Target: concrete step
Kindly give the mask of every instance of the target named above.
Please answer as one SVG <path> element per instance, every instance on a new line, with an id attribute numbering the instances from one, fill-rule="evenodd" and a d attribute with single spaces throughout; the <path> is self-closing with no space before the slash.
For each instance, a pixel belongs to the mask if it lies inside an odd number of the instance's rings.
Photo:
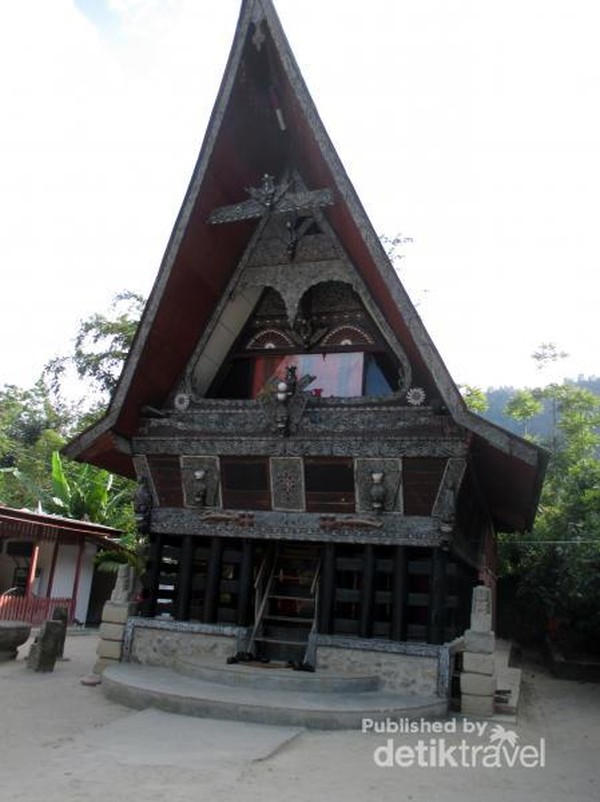
<path id="1" fill-rule="evenodd" d="M 363 718 L 430 718 L 444 716 L 447 711 L 446 701 L 437 697 L 422 697 L 377 691 L 345 693 L 330 693 L 268 688 L 240 687 L 189 677 L 170 669 L 130 663 L 120 663 L 108 667 L 103 674 L 102 690 L 109 699 L 136 709 L 156 708 L 169 712 L 195 716 L 322 729 L 359 729 Z"/>
<path id="2" fill-rule="evenodd" d="M 174 669 L 179 673 L 198 679 L 223 685 L 270 690 L 286 690 L 315 693 L 359 693 L 378 690 L 380 685 L 379 677 L 372 675 L 339 675 L 322 672 L 314 673 L 294 670 L 288 667 L 281 667 L 270 664 L 260 665 L 244 663 L 226 664 L 219 662 L 197 662 L 180 658 L 175 664 Z"/>
<path id="3" fill-rule="evenodd" d="M 291 636 L 296 633 L 292 630 L 289 636 L 276 633 L 270 633 L 254 637 L 254 643 L 267 643 L 301 647 L 306 649 L 308 641 L 308 634 L 302 637 L 302 633 L 298 633 L 298 637 L 294 638 Z"/>

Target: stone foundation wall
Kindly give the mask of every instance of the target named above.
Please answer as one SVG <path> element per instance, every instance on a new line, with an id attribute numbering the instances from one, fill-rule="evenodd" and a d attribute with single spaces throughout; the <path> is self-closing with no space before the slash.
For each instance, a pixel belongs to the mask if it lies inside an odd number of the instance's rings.
<path id="1" fill-rule="evenodd" d="M 439 660 L 437 654 L 410 654 L 383 648 L 378 651 L 376 643 L 374 649 L 368 649 L 366 645 L 361 647 L 324 645 L 318 644 L 316 651 L 316 667 L 318 671 L 328 671 L 338 674 L 376 675 L 380 677 L 381 688 L 390 692 L 432 696 L 439 695 Z"/>
<path id="2" fill-rule="evenodd" d="M 173 622 L 160 622 L 146 619 L 140 626 L 140 619 L 133 619 L 133 623 L 129 623 L 130 629 L 126 653 L 123 659 L 150 665 L 172 667 L 178 659 L 196 661 L 207 660 L 225 662 L 227 658 L 235 654 L 237 649 L 238 628 L 234 627 L 202 625 L 184 625 Z"/>

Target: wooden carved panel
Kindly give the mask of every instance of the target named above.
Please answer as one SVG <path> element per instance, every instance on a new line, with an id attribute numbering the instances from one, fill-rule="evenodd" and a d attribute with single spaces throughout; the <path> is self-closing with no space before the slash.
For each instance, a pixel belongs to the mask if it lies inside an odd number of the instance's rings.
<path id="1" fill-rule="evenodd" d="M 220 490 L 220 470 L 218 456 L 183 456 L 181 460 L 184 497 L 184 503 L 186 507 L 221 507 Z"/>
<path id="2" fill-rule="evenodd" d="M 373 510 L 371 491 L 373 484 L 372 473 L 384 473 L 382 483 L 385 489 L 384 512 L 402 512 L 401 473 L 401 461 L 397 459 L 372 459 L 364 458 L 356 460 L 356 481 L 357 509 L 361 512 L 369 512 Z"/>
<path id="3" fill-rule="evenodd" d="M 287 458 L 271 458 L 270 462 L 273 509 L 285 511 L 305 511 L 305 495 L 303 465 L 302 459 L 297 457 Z"/>

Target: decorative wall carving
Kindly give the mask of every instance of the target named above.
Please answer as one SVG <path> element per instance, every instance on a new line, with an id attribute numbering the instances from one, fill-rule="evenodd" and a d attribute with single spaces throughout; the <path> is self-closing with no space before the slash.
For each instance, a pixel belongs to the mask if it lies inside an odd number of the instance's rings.
<path id="1" fill-rule="evenodd" d="M 437 497 L 433 509 L 432 514 L 447 522 L 453 522 L 455 516 L 457 496 L 466 470 L 466 460 L 461 458 L 455 458 L 448 460 Z"/>
<path id="2" fill-rule="evenodd" d="M 288 245 L 286 241 L 285 231 L 281 228 L 273 230 L 270 225 L 264 235 L 258 243 L 249 260 L 249 268 L 276 265 L 284 265 L 289 259 Z M 328 236 L 322 233 L 314 234 L 310 233 L 303 236 L 296 246 L 294 260 L 296 264 L 304 262 L 326 262 L 339 258 L 340 252 Z"/>
<path id="3" fill-rule="evenodd" d="M 158 505 L 158 496 L 152 480 L 152 477 L 148 461 L 144 453 L 138 454 L 133 457 L 133 462 L 137 479 L 145 478 L 147 486 L 152 496 L 153 505 Z"/>
<path id="4" fill-rule="evenodd" d="M 408 517 L 390 513 L 380 518 L 373 517 L 373 526 L 352 523 L 352 518 L 357 521 L 357 516 L 349 516 L 350 525 L 343 527 L 343 516 L 334 516 L 336 526 L 323 528 L 321 524 L 322 514 L 318 513 L 271 511 L 255 511 L 251 513 L 233 513 L 234 518 L 221 517 L 217 510 L 204 513 L 205 519 L 196 510 L 177 508 L 160 508 L 154 511 L 152 521 L 152 532 L 171 533 L 240 538 L 240 526 L 251 526 L 253 540 L 279 540 L 394 545 L 438 546 L 440 541 L 440 525 L 436 519 L 424 517 Z"/>
<path id="5" fill-rule="evenodd" d="M 339 285 L 344 283 L 352 285 L 352 277 L 347 267 L 339 260 L 333 260 L 326 263 L 320 262 L 297 262 L 292 266 L 277 265 L 249 268 L 245 272 L 240 281 L 239 287 L 240 291 L 256 285 L 273 288 L 283 299 L 286 309 L 289 325 L 292 326 L 300 310 L 300 302 L 303 296 L 311 287 L 327 282 L 333 282 Z M 328 312 L 337 307 L 330 306 Z"/>
<path id="6" fill-rule="evenodd" d="M 184 503 L 186 507 L 195 507 L 200 508 L 221 506 L 220 491 L 220 468 L 217 456 L 182 456 L 181 459 L 183 488 L 184 492 Z"/>
<path id="7" fill-rule="evenodd" d="M 274 510 L 297 511 L 303 511 L 305 507 L 304 472 L 302 459 L 296 457 L 288 458 L 281 458 L 275 457 L 270 460 L 272 496 L 272 502 Z"/>
<path id="8" fill-rule="evenodd" d="M 133 503 L 137 529 L 138 533 L 143 534 L 147 533 L 150 529 L 153 500 L 149 485 L 149 480 L 143 475 L 138 478 L 138 486 L 134 495 Z"/>
<path id="9" fill-rule="evenodd" d="M 202 524 L 226 524 L 230 526 L 235 526 L 243 528 L 254 527 L 254 513 L 250 512 L 237 512 L 215 511 L 209 511 L 200 515 L 199 519 Z"/>
<path id="10" fill-rule="evenodd" d="M 361 512 L 373 511 L 373 501 L 371 495 L 373 483 L 372 474 L 377 473 L 383 473 L 382 483 L 385 488 L 384 512 L 402 512 L 401 475 L 401 459 L 370 459 L 358 458 L 356 462 L 356 475 L 357 509 Z"/>
<path id="11" fill-rule="evenodd" d="M 209 215 L 208 222 L 212 224 L 221 224 L 263 217 L 266 214 L 284 214 L 296 212 L 309 212 L 319 207 L 333 205 L 333 195 L 330 189 L 307 190 L 297 189 L 295 179 L 285 180 L 276 185 L 273 175 L 265 173 L 262 178 L 261 184 L 257 187 L 247 187 L 246 192 L 250 195 L 250 199 L 234 204 L 217 208 Z"/>
<path id="12" fill-rule="evenodd" d="M 134 445 L 138 453 L 153 454 L 162 454 L 169 450 L 176 454 L 193 455 L 198 453 L 228 456 L 251 456 L 268 454 L 279 457 L 322 456 L 385 458 L 396 458 L 398 454 L 413 457 L 424 456 L 447 457 L 458 457 L 465 454 L 467 447 L 462 440 L 444 438 L 431 442 L 424 437 L 411 439 L 398 436 L 376 441 L 366 431 L 363 435 L 348 436 L 333 443 L 330 433 L 326 432 L 319 436 L 282 438 L 258 434 L 245 436 L 243 442 L 233 433 L 212 436 L 191 431 L 176 440 L 167 435 L 159 438 L 136 438 Z"/>
<path id="13" fill-rule="evenodd" d="M 288 333 L 280 329 L 271 328 L 261 330 L 252 336 L 245 347 L 249 350 L 267 349 L 291 349 L 295 347 L 296 343 Z"/>
<path id="14" fill-rule="evenodd" d="M 297 377 L 297 369 L 294 365 L 286 368 L 285 379 L 276 380 L 270 391 L 264 394 L 260 399 L 261 404 L 268 428 L 272 433 L 287 437 L 296 433 L 301 423 L 308 399 L 305 389 L 315 378 L 309 375 Z"/>

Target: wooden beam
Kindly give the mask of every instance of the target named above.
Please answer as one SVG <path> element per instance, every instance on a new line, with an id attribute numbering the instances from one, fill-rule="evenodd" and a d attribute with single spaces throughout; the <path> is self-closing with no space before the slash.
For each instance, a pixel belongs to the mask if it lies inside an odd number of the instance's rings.
<path id="1" fill-rule="evenodd" d="M 218 537 L 213 537 L 211 543 L 208 564 L 208 568 L 204 608 L 204 623 L 215 623 L 217 619 L 222 565 L 222 558 L 224 543 L 223 539 Z"/>
<path id="2" fill-rule="evenodd" d="M 374 581 L 375 573 L 375 565 L 374 548 L 372 544 L 369 544 L 364 547 L 363 556 L 363 571 L 360 606 L 359 629 L 359 637 L 368 638 L 372 636 L 373 626 Z"/>
<path id="3" fill-rule="evenodd" d="M 193 576 L 194 564 L 194 538 L 190 535 L 185 535 L 182 539 L 181 553 L 178 577 L 178 587 L 176 609 L 176 618 L 183 621 L 188 620 L 191 600 Z"/>
<path id="4" fill-rule="evenodd" d="M 143 614 L 147 617 L 153 617 L 156 613 L 160 568 L 162 559 L 163 537 L 160 533 L 152 533 L 150 537 L 147 566 L 145 578 L 144 589 L 146 597 L 142 605 Z"/>
<path id="5" fill-rule="evenodd" d="M 335 599 L 335 547 L 333 543 L 326 543 L 322 550 L 321 579 L 320 585 L 319 614 L 319 619 L 318 626 L 320 634 L 330 634 L 332 630 L 333 616 L 333 610 Z"/>
<path id="6" fill-rule="evenodd" d="M 250 622 L 250 605 L 252 588 L 253 550 L 253 545 L 251 540 L 244 540 L 242 546 L 242 550 L 238 581 L 238 596 L 237 621 L 239 626 L 247 626 Z"/>
<path id="7" fill-rule="evenodd" d="M 75 612 L 77 604 L 77 597 L 79 588 L 82 562 L 85 550 L 85 540 L 82 538 L 79 543 L 76 567 L 71 596 L 71 601 L 69 617 L 70 622 L 75 616 Z"/>
<path id="8" fill-rule="evenodd" d="M 406 640 L 407 634 L 407 611 L 408 589 L 408 563 L 406 546 L 396 546 L 394 557 L 393 584 L 392 616 L 390 637 L 394 640 Z"/>
<path id="9" fill-rule="evenodd" d="M 33 547 L 32 554 L 30 560 L 26 588 L 26 597 L 31 598 L 33 594 L 32 588 L 35 578 L 39 556 L 39 544 L 35 543 Z"/>
<path id="10" fill-rule="evenodd" d="M 58 539 L 57 539 L 54 544 L 52 557 L 49 575 L 47 584 L 46 593 L 46 598 L 50 598 L 52 594 L 52 588 L 56 567 L 59 548 L 60 545 Z"/>
<path id="11" fill-rule="evenodd" d="M 432 549 L 430 581 L 429 602 L 428 639 L 430 643 L 440 644 L 444 642 L 446 577 L 447 552 L 439 548 Z"/>

